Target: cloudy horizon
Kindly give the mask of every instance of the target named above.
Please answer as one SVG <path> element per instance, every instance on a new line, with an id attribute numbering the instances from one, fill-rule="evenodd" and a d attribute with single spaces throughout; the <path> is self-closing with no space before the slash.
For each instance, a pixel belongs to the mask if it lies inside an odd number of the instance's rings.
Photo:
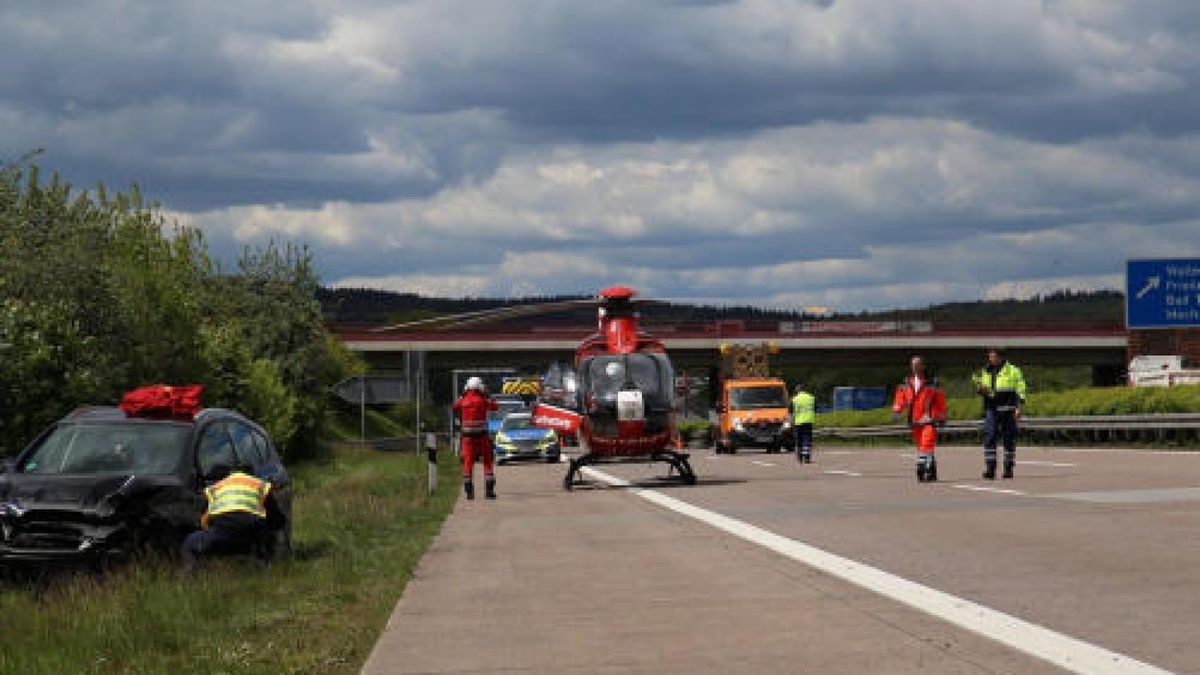
<path id="1" fill-rule="evenodd" d="M 0 18 L 0 162 L 41 146 L 40 163 L 79 186 L 139 184 L 173 218 L 202 229 L 219 257 L 274 239 L 308 244 L 324 283 L 457 297 L 585 294 L 615 282 L 673 301 L 855 311 L 1121 287 L 1126 258 L 1199 256 L 1200 248 L 1200 4 L 1183 0 L 1015 0 L 998 4 L 962 0 L 741 0 L 616 0 L 607 3 L 461 0 L 141 3 L 130 0 L 92 0 L 70 3 L 9 3 Z"/>

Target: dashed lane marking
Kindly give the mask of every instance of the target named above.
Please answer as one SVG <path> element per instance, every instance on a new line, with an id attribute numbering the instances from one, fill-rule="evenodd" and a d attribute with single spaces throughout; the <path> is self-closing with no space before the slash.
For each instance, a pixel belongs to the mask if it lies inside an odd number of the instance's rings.
<path id="1" fill-rule="evenodd" d="M 782 536 L 742 521 L 688 503 L 653 490 L 633 487 L 629 482 L 587 466 L 583 471 L 593 477 L 611 485 L 630 488 L 631 493 L 659 506 L 704 523 L 717 529 L 768 549 L 818 570 L 933 616 L 957 626 L 1073 672 L 1093 674 L 1164 673 L 1169 672 L 1149 664 L 982 605 L 903 578 L 879 569 Z"/>
<path id="2" fill-rule="evenodd" d="M 861 477 L 863 474 L 854 471 L 844 470 L 827 470 L 823 473 L 831 475 L 839 475 L 855 477 Z"/>
<path id="3" fill-rule="evenodd" d="M 1026 496 L 1027 493 L 1017 490 L 966 484 L 953 484 L 954 488 L 973 491 L 1021 496 Z"/>
<path id="4" fill-rule="evenodd" d="M 776 466 L 775 464 L 768 462 L 761 461 L 757 460 L 751 460 L 751 463 L 761 466 L 768 467 L 772 467 Z"/>

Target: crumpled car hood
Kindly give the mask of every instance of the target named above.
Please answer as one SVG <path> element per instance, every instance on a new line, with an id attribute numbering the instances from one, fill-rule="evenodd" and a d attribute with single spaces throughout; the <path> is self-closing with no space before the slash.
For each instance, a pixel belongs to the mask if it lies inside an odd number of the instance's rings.
<path id="1" fill-rule="evenodd" d="M 144 482 L 132 475 L 77 476 L 44 476 L 16 475 L 0 479 L 0 509 L 6 504 L 22 510 L 33 509 L 56 509 L 92 512 L 102 505 L 111 503 L 112 498 L 144 491 Z"/>
<path id="2" fill-rule="evenodd" d="M 118 543 L 178 537 L 180 533 L 196 525 L 202 505 L 201 498 L 174 476 L 145 476 L 112 474 L 89 476 L 45 476 L 9 473 L 0 477 L 0 554 L 17 549 L 29 556 L 44 550 L 48 555 L 79 551 L 96 552 Z"/>

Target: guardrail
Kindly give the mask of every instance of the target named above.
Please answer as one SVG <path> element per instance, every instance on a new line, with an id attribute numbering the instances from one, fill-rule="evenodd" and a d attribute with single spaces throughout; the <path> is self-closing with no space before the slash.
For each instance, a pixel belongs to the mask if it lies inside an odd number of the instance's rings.
<path id="1" fill-rule="evenodd" d="M 1136 440 L 1135 436 L 1160 438 L 1170 433 L 1178 436 L 1177 431 L 1200 439 L 1200 413 L 1162 413 L 1158 414 L 1135 414 L 1080 416 L 1024 417 L 1018 422 L 1021 434 L 1056 435 L 1065 436 L 1079 433 L 1093 440 Z M 423 434 L 420 443 L 415 435 L 344 441 L 339 444 L 350 446 L 366 446 L 381 450 L 407 452 L 424 451 L 432 434 L 439 449 L 446 450 L 451 449 L 452 435 L 444 431 L 431 434 Z M 814 436 L 850 440 L 908 436 L 911 428 L 905 423 L 861 427 L 815 427 Z M 940 436 L 982 434 L 983 420 L 958 420 L 949 422 L 939 429 Z"/>
<path id="2" fill-rule="evenodd" d="M 1200 413 L 1162 413 L 1158 414 L 1137 414 L 1082 416 L 1024 417 L 1019 422 L 1020 432 L 1119 432 L 1123 433 L 1149 431 L 1157 432 L 1180 431 L 1200 431 Z M 900 436 L 909 433 L 910 427 L 904 423 L 863 427 L 817 427 L 813 433 L 818 436 L 849 439 Z M 976 434 L 982 432 L 983 420 L 950 421 L 939 430 L 939 435 Z"/>

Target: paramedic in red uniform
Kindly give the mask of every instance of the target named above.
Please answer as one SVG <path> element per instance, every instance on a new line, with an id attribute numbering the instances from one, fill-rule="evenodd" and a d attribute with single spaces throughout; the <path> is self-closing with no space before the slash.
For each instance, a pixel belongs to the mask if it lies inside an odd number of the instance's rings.
<path id="1" fill-rule="evenodd" d="M 893 407 L 893 417 L 897 418 L 903 413 L 907 413 L 907 419 L 912 431 L 914 443 L 917 449 L 916 472 L 919 482 L 937 482 L 937 467 L 934 453 L 937 439 L 937 425 L 946 420 L 946 407 L 945 398 L 934 379 L 928 376 L 925 362 L 921 356 L 913 356 L 910 361 L 910 373 L 896 389 Z"/>
<path id="2" fill-rule="evenodd" d="M 478 377 L 470 377 L 466 383 L 463 395 L 453 403 L 454 413 L 459 422 L 463 468 L 464 488 L 468 500 L 474 499 L 473 470 L 476 459 L 483 459 L 486 485 L 486 499 L 495 499 L 494 455 L 488 432 L 488 412 L 498 410 L 498 404 L 488 396 L 483 381 Z"/>

